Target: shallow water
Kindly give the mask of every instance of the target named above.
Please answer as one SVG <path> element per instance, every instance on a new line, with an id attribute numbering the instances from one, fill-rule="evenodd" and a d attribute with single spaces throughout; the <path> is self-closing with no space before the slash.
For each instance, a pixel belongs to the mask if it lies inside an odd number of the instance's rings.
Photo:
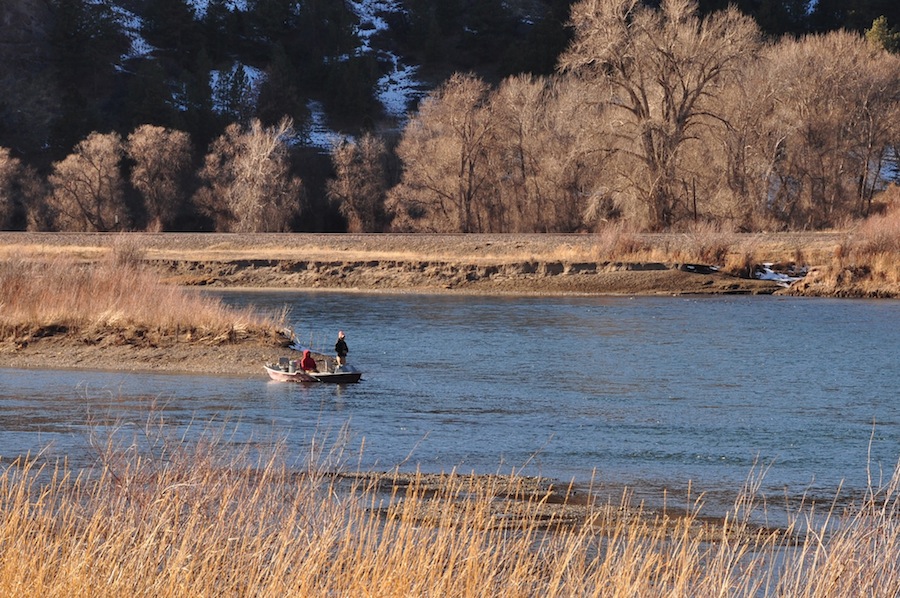
<path id="1" fill-rule="evenodd" d="M 75 466 L 91 464 L 98 454 L 90 447 L 90 434 L 115 426 L 148 439 L 143 429 L 151 413 L 161 414 L 170 428 L 190 437 L 217 426 L 227 428 L 229 441 L 244 445 L 284 437 L 288 450 L 303 460 L 314 437 L 335 441 L 344 429 L 350 466 L 371 469 L 473 470 L 482 473 L 517 471 L 586 483 L 635 486 L 651 500 L 665 486 L 673 496 L 706 491 L 712 504 L 726 505 L 757 464 L 767 469 L 762 488 L 771 497 L 830 499 L 843 483 L 845 496 L 858 496 L 867 486 L 867 466 L 876 480 L 891 473 L 900 453 L 900 379 L 897 362 L 900 345 L 900 302 L 756 297 L 612 297 L 554 298 L 424 296 L 420 295 L 227 291 L 219 294 L 226 302 L 277 311 L 290 306 L 289 320 L 302 343 L 330 352 L 338 328 L 347 332 L 351 363 L 365 372 L 362 384 L 306 386 L 269 382 L 262 371 L 253 379 L 115 373 L 0 370 L 0 453 L 4 460 L 43 448 L 48 455 L 66 455 Z"/>

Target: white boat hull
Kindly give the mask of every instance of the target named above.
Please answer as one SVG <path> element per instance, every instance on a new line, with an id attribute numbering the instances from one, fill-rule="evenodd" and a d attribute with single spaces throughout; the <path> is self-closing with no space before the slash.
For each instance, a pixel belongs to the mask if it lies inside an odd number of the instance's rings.
<path id="1" fill-rule="evenodd" d="M 280 382 L 319 383 L 345 384 L 350 383 L 356 383 L 360 381 L 362 373 L 357 371 L 341 368 L 335 372 L 307 372 L 302 370 L 286 371 L 273 364 L 268 364 L 263 367 L 271 379 Z"/>

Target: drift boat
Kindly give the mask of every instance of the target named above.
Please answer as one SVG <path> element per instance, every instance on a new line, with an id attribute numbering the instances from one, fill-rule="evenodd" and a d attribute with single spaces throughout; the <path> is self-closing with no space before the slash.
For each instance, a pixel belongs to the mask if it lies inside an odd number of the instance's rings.
<path id="1" fill-rule="evenodd" d="M 272 380 L 283 382 L 316 383 L 332 383 L 339 384 L 356 383 L 360 381 L 362 374 L 349 365 L 337 366 L 333 371 L 317 372 L 300 370 L 296 361 L 281 357 L 278 364 L 268 363 L 264 365 L 264 369 Z"/>

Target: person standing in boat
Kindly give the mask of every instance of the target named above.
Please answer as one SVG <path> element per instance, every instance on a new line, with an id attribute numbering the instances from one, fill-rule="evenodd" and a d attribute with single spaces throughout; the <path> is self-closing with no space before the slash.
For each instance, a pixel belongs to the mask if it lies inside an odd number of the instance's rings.
<path id="1" fill-rule="evenodd" d="M 302 357 L 300 364 L 301 369 L 308 372 L 318 372 L 317 365 L 309 349 L 304 349 Z"/>
<path id="2" fill-rule="evenodd" d="M 345 339 L 345 335 L 343 331 L 339 331 L 337 341 L 335 345 L 335 352 L 337 356 L 337 365 L 342 366 L 346 364 L 346 357 L 349 351 Z"/>

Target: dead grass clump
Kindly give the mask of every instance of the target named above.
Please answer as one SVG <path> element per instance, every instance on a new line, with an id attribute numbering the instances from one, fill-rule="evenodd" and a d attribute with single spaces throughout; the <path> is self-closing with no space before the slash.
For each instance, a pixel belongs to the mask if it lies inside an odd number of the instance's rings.
<path id="1" fill-rule="evenodd" d="M 141 267 L 146 256 L 146 251 L 136 237 L 125 234 L 121 234 L 115 236 L 111 244 L 110 258 L 117 267 L 132 268 L 136 268 Z"/>
<path id="2" fill-rule="evenodd" d="M 75 335 L 105 334 L 125 330 L 150 330 L 158 337 L 205 339 L 225 342 L 248 336 L 277 337 L 282 326 L 275 317 L 264 317 L 249 310 L 234 310 L 226 307 L 219 299 L 161 283 L 157 275 L 141 267 L 114 258 L 94 264 L 82 264 L 66 258 L 58 258 L 45 261 L 8 260 L 0 265 L 0 337 L 17 341 L 27 337 L 42 336 L 54 331 Z"/>
<path id="3" fill-rule="evenodd" d="M 748 250 L 737 252 L 729 253 L 726 258 L 723 268 L 724 272 L 743 278 L 750 278 L 756 268 L 757 262 L 752 251 Z"/>
<path id="4" fill-rule="evenodd" d="M 873 216 L 865 220 L 858 228 L 854 241 L 854 252 L 859 257 L 869 257 L 886 254 L 900 255 L 900 203 L 884 214 Z"/>
<path id="5" fill-rule="evenodd" d="M 759 245 L 753 236 L 731 244 L 732 249 L 725 257 L 722 269 L 726 273 L 743 278 L 751 278 L 756 270 L 758 265 L 766 259 L 761 259 L 758 254 L 759 250 Z"/>
<path id="6" fill-rule="evenodd" d="M 872 216 L 859 224 L 855 232 L 834 247 L 830 261 L 821 271 L 818 276 L 819 283 L 833 292 L 849 296 L 900 296 L 900 204 L 895 203 L 885 213 Z"/>
<path id="7" fill-rule="evenodd" d="M 647 253 L 650 249 L 649 245 L 632 232 L 621 222 L 616 222 L 599 229 L 593 236 L 594 240 L 592 251 L 594 258 L 599 261 L 614 262 L 632 261 L 638 257 Z"/>
<path id="8" fill-rule="evenodd" d="M 678 261 L 714 265 L 723 265 L 731 251 L 734 235 L 733 233 L 723 231 L 717 224 L 708 222 L 693 223 L 689 230 L 684 236 L 684 241 L 673 256 Z"/>

